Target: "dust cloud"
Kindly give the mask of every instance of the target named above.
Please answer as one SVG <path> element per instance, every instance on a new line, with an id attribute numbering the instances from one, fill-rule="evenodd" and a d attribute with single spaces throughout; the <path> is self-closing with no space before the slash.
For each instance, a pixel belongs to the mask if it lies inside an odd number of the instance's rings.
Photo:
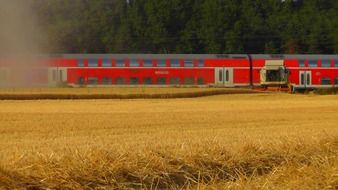
<path id="1" fill-rule="evenodd" d="M 39 57 L 48 53 L 42 48 L 42 44 L 47 44 L 46 39 L 47 39 L 38 23 L 38 18 L 33 6 L 36 1 L 32 0 L 0 0 L 0 86 L 5 87 L 9 86 L 12 87 L 28 87 L 38 85 L 48 78 L 47 73 L 47 67 L 41 65 L 43 65 L 38 57 Z"/>

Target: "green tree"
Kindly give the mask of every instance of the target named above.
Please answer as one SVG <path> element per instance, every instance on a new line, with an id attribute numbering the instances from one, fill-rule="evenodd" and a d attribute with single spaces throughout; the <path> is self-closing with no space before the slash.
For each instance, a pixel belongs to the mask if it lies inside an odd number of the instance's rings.
<path id="1" fill-rule="evenodd" d="M 34 9 L 49 39 L 44 47 L 55 53 L 338 53 L 338 0 L 308 0 L 298 1 L 288 0 L 284 1 L 268 0 L 135 0 L 126 1 L 117 0 L 35 0 Z"/>

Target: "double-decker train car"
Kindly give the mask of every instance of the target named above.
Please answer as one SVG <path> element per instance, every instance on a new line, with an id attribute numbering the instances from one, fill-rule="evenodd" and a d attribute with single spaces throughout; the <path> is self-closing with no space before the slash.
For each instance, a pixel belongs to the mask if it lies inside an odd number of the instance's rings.
<path id="1" fill-rule="evenodd" d="M 40 86 L 55 86 L 64 84 L 76 87 L 81 86 L 137 86 L 141 85 L 148 86 L 213 86 L 236 87 L 249 87 L 260 86 L 267 87 L 271 86 L 284 87 L 291 86 L 295 89 L 308 89 L 338 86 L 338 55 L 255 55 L 233 54 L 64 54 L 66 55 L 43 56 L 32 58 L 26 63 L 25 59 L 21 59 L 20 64 L 15 63 L 9 58 L 5 61 L 0 61 L 0 85 L 11 85 L 13 81 L 20 80 L 24 82 L 37 84 Z"/>

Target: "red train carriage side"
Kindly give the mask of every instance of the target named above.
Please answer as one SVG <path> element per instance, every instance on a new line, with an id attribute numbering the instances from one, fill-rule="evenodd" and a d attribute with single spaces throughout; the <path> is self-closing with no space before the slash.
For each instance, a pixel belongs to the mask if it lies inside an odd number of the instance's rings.
<path id="1" fill-rule="evenodd" d="M 208 85 L 233 86 L 248 86 L 250 82 L 249 62 L 246 56 L 235 55 L 224 57 L 224 55 L 143 55 L 65 55 L 63 62 L 58 65 L 56 60 L 51 68 L 51 73 L 59 73 L 63 76 L 62 81 L 74 86 L 83 85 L 89 86 L 104 85 L 159 85 L 163 86 L 178 85 Z M 49 84 L 54 84 L 60 81 L 61 77 L 50 77 L 52 79 Z M 59 75 L 53 74 L 53 76 Z"/>
<path id="2" fill-rule="evenodd" d="M 223 86 L 227 87 L 248 86 L 287 86 L 291 85 L 296 89 L 328 87 L 338 86 L 338 55 L 245 55 L 235 54 L 225 55 L 201 54 L 197 55 L 189 54 L 167 54 L 163 55 L 153 54 L 67 54 L 49 57 L 45 56 L 39 57 L 32 61 L 34 59 L 19 59 L 23 63 L 18 64 L 10 58 L 0 59 L 0 85 L 2 86 L 13 83 L 17 80 L 47 86 L 55 86 L 61 84 L 65 84 L 75 86 L 96 86 L 155 85 L 163 86 L 200 85 Z"/>
<path id="3" fill-rule="evenodd" d="M 281 85 L 281 86 L 285 85 L 292 86 L 296 89 L 312 89 L 319 88 L 338 87 L 338 55 L 268 55 L 252 55 L 253 61 L 253 66 L 254 84 L 257 85 L 257 83 L 264 86 L 269 86 L 273 85 L 277 86 Z M 260 73 L 260 78 L 257 77 Z"/>
<path id="4" fill-rule="evenodd" d="M 318 88 L 322 88 L 333 87 L 338 86 L 338 56 L 332 55 L 308 55 L 306 56 L 293 56 L 286 60 L 285 59 L 286 66 L 290 69 L 291 73 L 289 78 L 291 84 L 297 89 L 305 89 L 309 88 L 311 89 Z"/>

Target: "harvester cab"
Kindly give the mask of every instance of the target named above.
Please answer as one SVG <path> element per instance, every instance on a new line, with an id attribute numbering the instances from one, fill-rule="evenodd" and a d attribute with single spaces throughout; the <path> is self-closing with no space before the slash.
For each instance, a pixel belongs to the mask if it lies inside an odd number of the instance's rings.
<path id="1" fill-rule="evenodd" d="M 284 87 L 288 86 L 288 77 L 290 73 L 285 67 L 284 62 L 283 60 L 268 60 L 265 62 L 265 66 L 261 69 L 260 74 L 261 83 L 260 81 L 261 86 L 269 87 L 272 86 Z"/>

